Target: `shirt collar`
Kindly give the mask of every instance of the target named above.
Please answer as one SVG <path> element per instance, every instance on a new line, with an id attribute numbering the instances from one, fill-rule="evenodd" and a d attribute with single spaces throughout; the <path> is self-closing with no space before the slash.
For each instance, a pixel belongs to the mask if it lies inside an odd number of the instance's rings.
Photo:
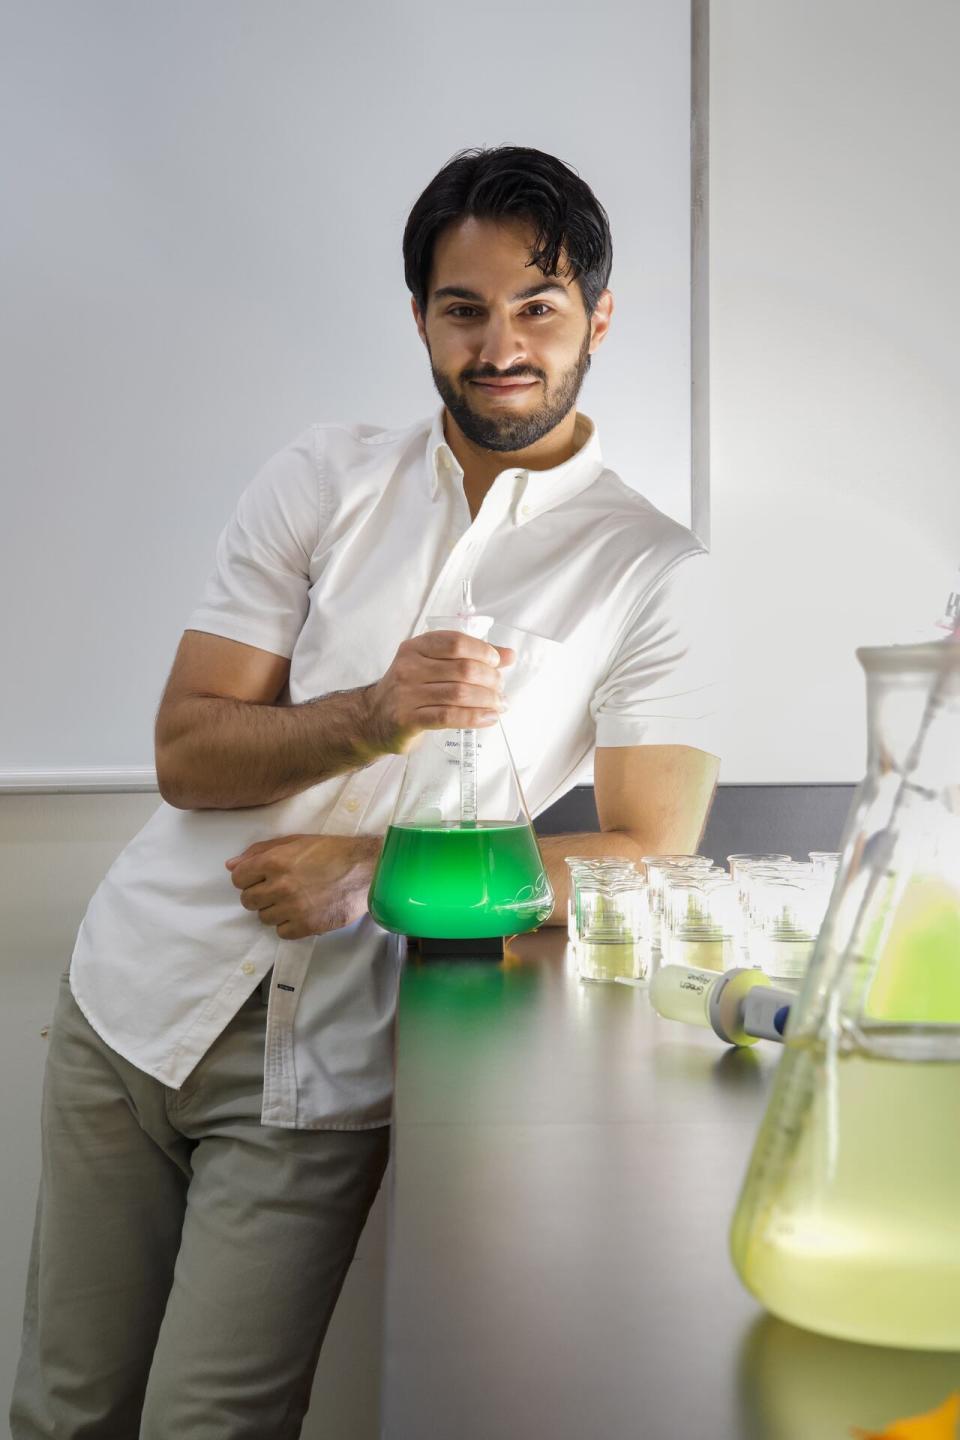
<path id="1" fill-rule="evenodd" d="M 495 487 L 510 486 L 513 492 L 511 507 L 515 524 L 520 525 L 587 488 L 604 470 L 596 424 L 587 416 L 578 412 L 574 433 L 578 448 L 568 460 L 557 466 L 544 470 L 530 470 L 513 467 L 502 472 L 494 483 Z M 426 460 L 426 478 L 431 499 L 436 499 L 440 485 L 456 477 L 462 481 L 463 471 L 444 435 L 443 425 L 444 407 L 440 406 L 434 415 L 428 438 Z"/>

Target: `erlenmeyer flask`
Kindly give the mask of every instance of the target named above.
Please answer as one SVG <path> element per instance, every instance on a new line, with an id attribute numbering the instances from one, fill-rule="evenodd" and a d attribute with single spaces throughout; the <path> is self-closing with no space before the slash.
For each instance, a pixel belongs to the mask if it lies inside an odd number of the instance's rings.
<path id="1" fill-rule="evenodd" d="M 369 891 L 369 912 L 387 930 L 424 938 L 469 939 L 510 935 L 534 929 L 549 916 L 555 902 L 501 723 L 477 730 L 423 731 L 408 757 L 399 793 Z M 494 619 L 477 614 L 465 603 L 464 614 L 428 618 L 428 629 L 459 629 L 484 639 Z"/>
<path id="2" fill-rule="evenodd" d="M 960 1350 L 960 763 L 960 643 L 946 641 L 857 651 L 867 676 L 869 767 L 850 812 L 838 875 L 808 974 L 789 1019 L 783 1058 L 735 1213 L 731 1237 L 734 1262 L 745 1284 L 770 1311 L 795 1324 L 845 1339 L 922 1349 Z"/>

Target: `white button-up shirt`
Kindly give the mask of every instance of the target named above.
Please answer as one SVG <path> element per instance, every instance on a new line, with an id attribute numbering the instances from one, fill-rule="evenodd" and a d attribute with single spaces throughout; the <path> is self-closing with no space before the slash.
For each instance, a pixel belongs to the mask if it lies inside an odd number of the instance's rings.
<path id="1" fill-rule="evenodd" d="M 588 773 L 594 745 L 685 744 L 711 751 L 716 700 L 713 670 L 699 637 L 712 620 L 706 555 L 698 541 L 604 466 L 593 421 L 577 415 L 575 455 L 550 471 L 502 470 L 471 523 L 460 464 L 444 440 L 443 409 L 403 431 L 317 423 L 268 461 L 243 494 L 219 539 L 214 572 L 188 625 L 290 658 L 289 699 L 292 704 L 379 680 L 404 640 L 424 629 L 427 616 L 457 613 L 463 578 L 470 577 L 475 608 L 497 619 L 489 639 L 517 649 L 517 663 L 503 672 L 509 709 L 502 720 L 529 810 L 535 817 Z M 392 1090 L 394 1014 L 403 943 L 366 916 L 337 932 L 286 941 L 244 908 L 223 862 L 256 841 L 292 833 L 383 834 L 389 822 L 405 761 L 389 756 L 269 805 L 227 810 L 159 809 L 116 859 L 92 898 L 77 935 L 71 966 L 72 993 L 94 1027 L 117 1052 L 168 1086 L 179 1087 L 255 986 L 273 968 L 266 1033 L 262 1121 L 288 1127 L 363 1129 L 389 1122 Z"/>

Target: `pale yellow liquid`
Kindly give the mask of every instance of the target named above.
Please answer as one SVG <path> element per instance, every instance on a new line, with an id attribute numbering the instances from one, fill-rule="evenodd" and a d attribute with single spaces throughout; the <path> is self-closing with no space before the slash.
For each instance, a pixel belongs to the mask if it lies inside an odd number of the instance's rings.
<path id="1" fill-rule="evenodd" d="M 866 1005 L 867 1015 L 880 1020 L 960 1023 L 960 893 L 939 876 L 915 875 L 899 899 L 888 930 L 882 938 L 876 972 L 872 979 Z M 877 924 L 882 931 L 886 919 L 881 911 Z"/>
<path id="2" fill-rule="evenodd" d="M 750 956 L 753 963 L 757 965 L 776 982 L 782 980 L 802 980 L 809 965 L 814 946 L 814 939 L 789 940 L 760 934 L 751 941 Z"/>
<path id="3" fill-rule="evenodd" d="M 646 968 L 641 944 L 633 940 L 605 942 L 586 941 L 580 940 L 577 947 L 578 968 L 581 978 L 600 981 L 614 981 L 618 979 L 638 979 L 643 977 Z"/>
<path id="4" fill-rule="evenodd" d="M 833 1061 L 834 1085 L 824 1058 L 807 1053 L 783 1057 L 798 1066 L 797 1081 L 803 1089 L 816 1077 L 806 1103 L 786 1103 L 779 1131 L 774 1113 L 768 1119 L 738 1212 L 733 1239 L 734 1257 L 744 1283 L 770 1311 L 795 1324 L 845 1339 L 912 1348 L 960 1349 L 960 1062 L 877 1059 L 858 1051 Z"/>
<path id="5" fill-rule="evenodd" d="M 735 964 L 735 949 L 732 937 L 723 937 L 716 939 L 694 939 L 681 935 L 668 935 L 664 951 L 667 963 L 696 968 L 720 971 L 730 968 Z"/>

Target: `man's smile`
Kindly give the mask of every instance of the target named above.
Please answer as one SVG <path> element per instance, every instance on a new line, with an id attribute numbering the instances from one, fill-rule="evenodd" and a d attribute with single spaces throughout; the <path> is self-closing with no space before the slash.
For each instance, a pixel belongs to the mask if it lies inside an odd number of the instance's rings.
<path id="1" fill-rule="evenodd" d="M 515 381 L 482 381 L 477 380 L 469 382 L 489 394 L 499 397 L 509 395 L 518 394 L 535 386 L 539 382 L 535 380 Z"/>

